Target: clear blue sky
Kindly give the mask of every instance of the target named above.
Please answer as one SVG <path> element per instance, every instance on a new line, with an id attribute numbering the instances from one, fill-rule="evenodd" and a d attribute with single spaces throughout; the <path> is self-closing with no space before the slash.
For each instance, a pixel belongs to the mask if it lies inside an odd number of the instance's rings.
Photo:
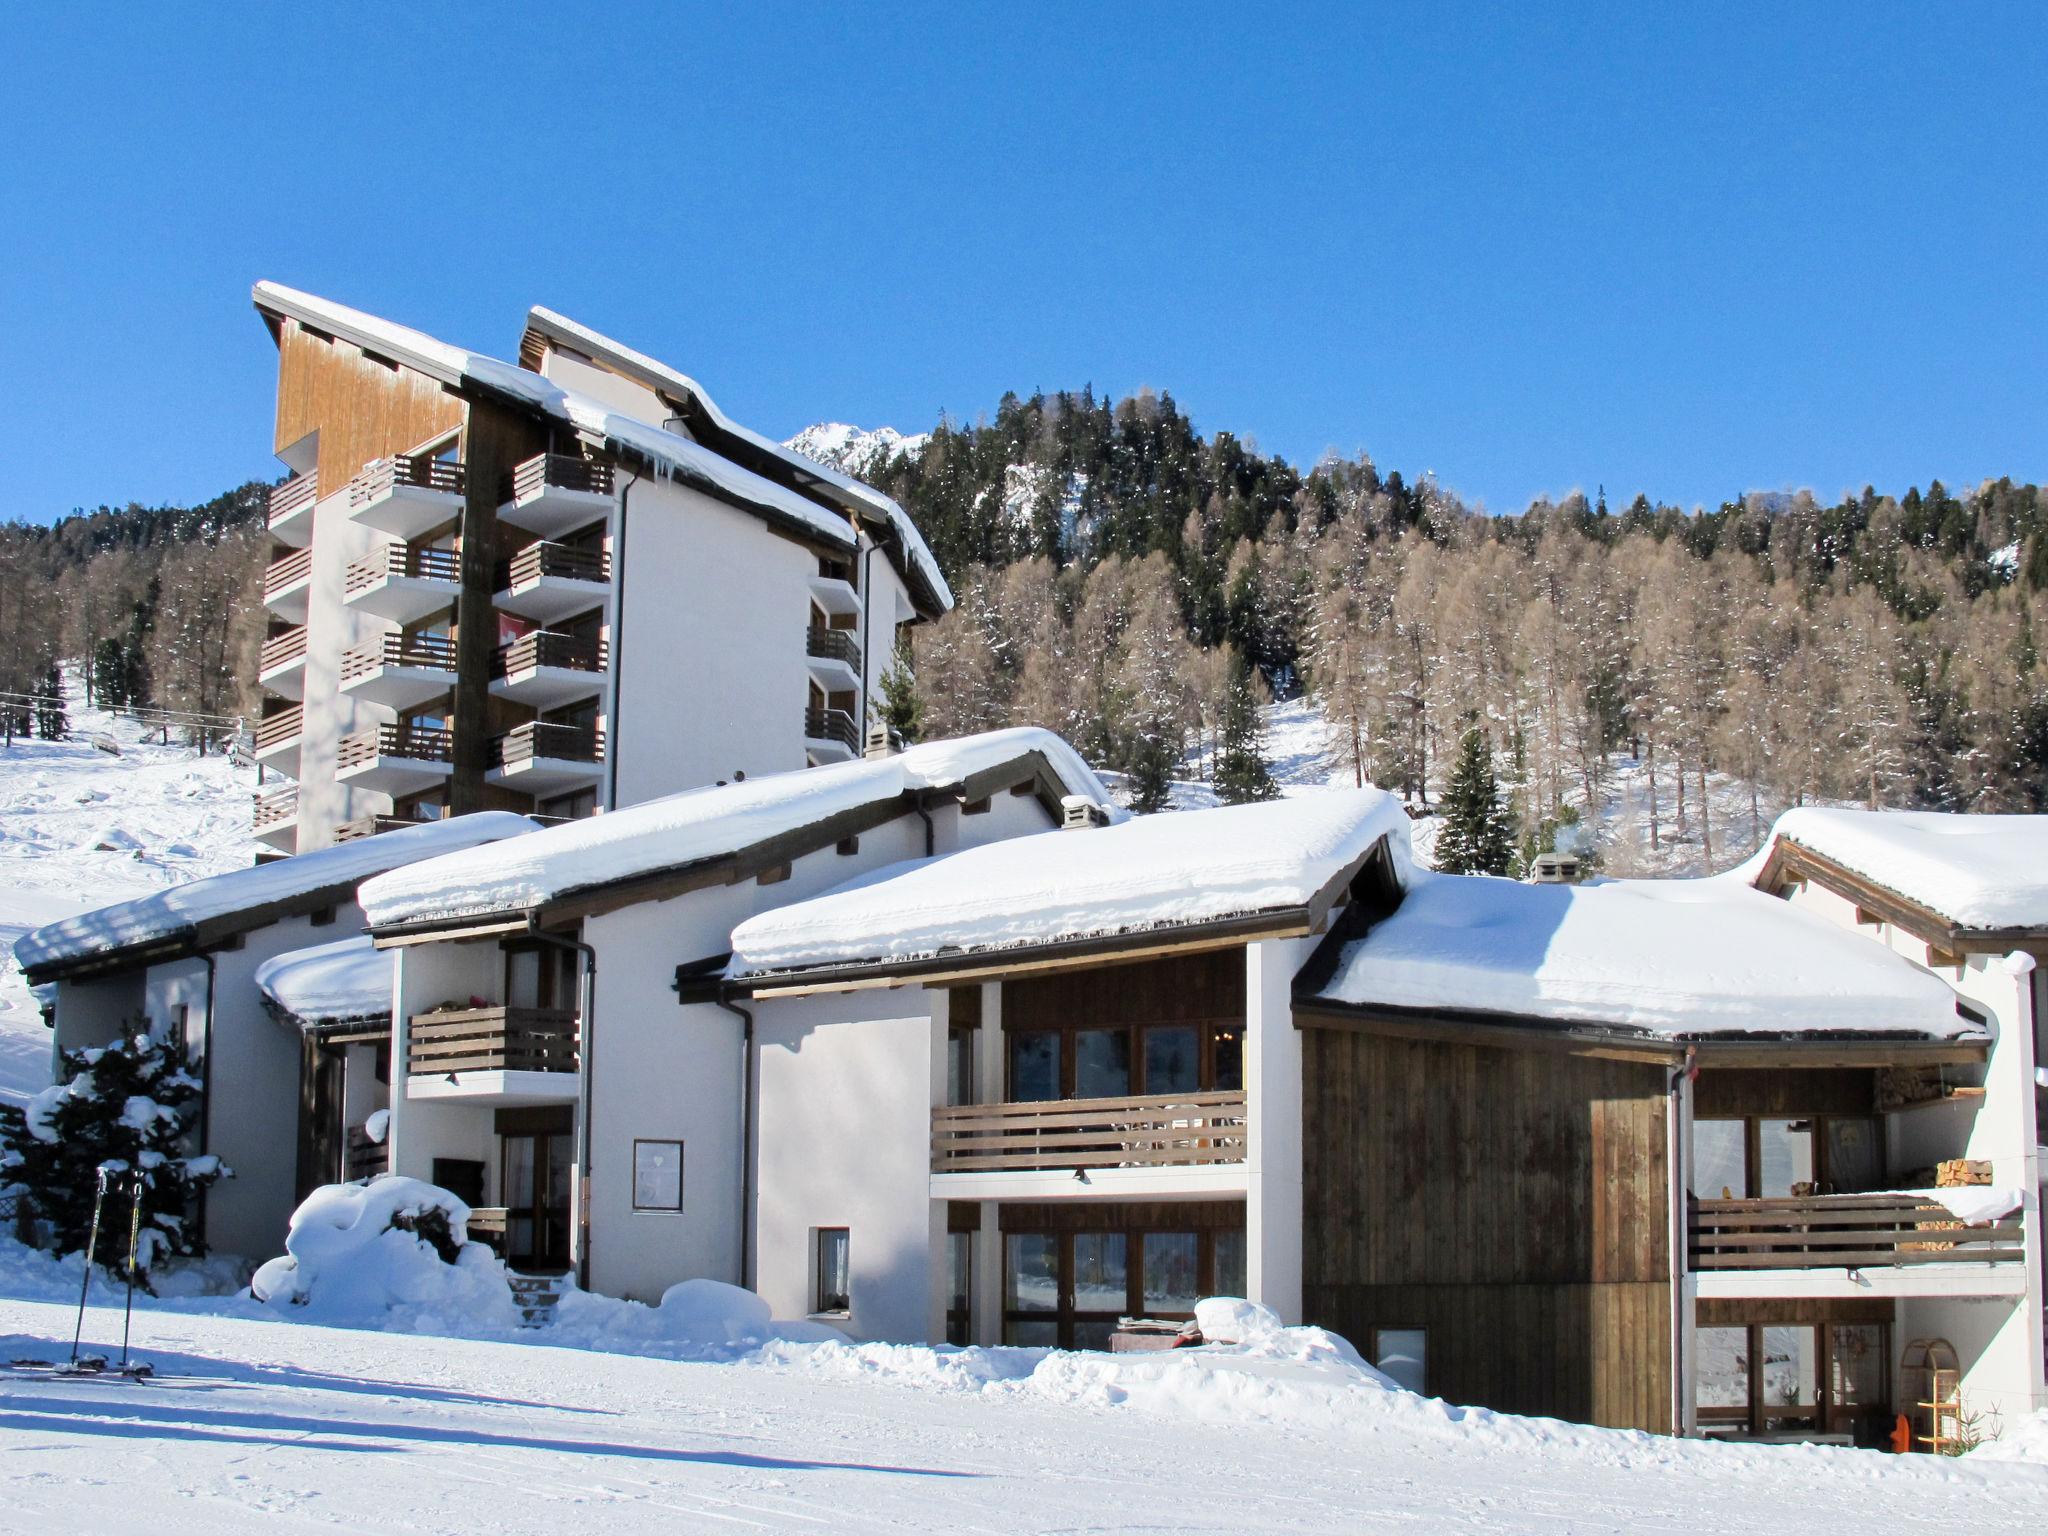
<path id="1" fill-rule="evenodd" d="M 1624 7 L 1554 20 L 1529 7 L 1471 11 L 1017 5 L 933 8 L 441 7 L 17 8 L 0 80 L 0 516 L 43 520 L 81 504 L 189 501 L 268 473 L 275 354 L 247 300 L 259 276 L 309 289 L 505 356 L 531 302 L 550 304 L 696 374 L 739 419 L 780 436 L 821 418 L 921 430 L 942 410 L 972 419 L 1013 388 L 1169 389 L 1205 432 L 1228 428 L 1299 461 L 1356 449 L 1504 510 L 1576 487 L 1710 504 L 1739 489 L 2048 478 L 2048 30 L 2037 7 Z"/>

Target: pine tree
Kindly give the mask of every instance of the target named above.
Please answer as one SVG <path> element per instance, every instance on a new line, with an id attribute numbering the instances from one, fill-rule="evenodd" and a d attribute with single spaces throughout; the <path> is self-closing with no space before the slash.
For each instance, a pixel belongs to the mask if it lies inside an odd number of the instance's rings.
<path id="1" fill-rule="evenodd" d="M 37 691 L 38 697 L 36 727 L 38 735 L 44 740 L 59 741 L 68 739 L 69 725 L 63 694 L 63 679 L 59 667 L 53 661 L 44 672 Z"/>
<path id="2" fill-rule="evenodd" d="M 1222 714 L 1221 739 L 1213 781 L 1219 799 L 1228 805 L 1277 798 L 1280 790 L 1272 775 L 1264 753 L 1262 720 L 1249 666 L 1242 656 L 1233 654 Z"/>
<path id="3" fill-rule="evenodd" d="M 1455 767 L 1444 793 L 1441 808 L 1443 823 L 1435 845 L 1435 868 L 1450 873 L 1507 875 L 1515 860 L 1515 830 L 1512 817 L 1501 803 L 1486 735 L 1475 727 L 1465 733 Z"/>
<path id="4" fill-rule="evenodd" d="M 204 1254 L 204 1234 L 195 1216 L 199 1194 L 229 1172 L 214 1157 L 187 1155 L 203 1089 L 183 1040 L 137 1032 L 107 1047 L 62 1052 L 62 1081 L 33 1098 L 20 1121 L 0 1126 L 0 1175 L 23 1188 L 48 1249 L 59 1255 L 87 1248 L 100 1170 L 143 1180 L 137 1261 L 145 1289 L 148 1270 L 167 1256 Z M 109 1266 L 126 1263 L 127 1198 L 112 1202 L 113 1219 L 103 1218 L 100 1245 L 92 1257 Z"/>
<path id="5" fill-rule="evenodd" d="M 879 714 L 894 736 L 906 743 L 917 741 L 923 710 L 916 686 L 909 630 L 899 629 L 891 662 L 880 680 Z"/>

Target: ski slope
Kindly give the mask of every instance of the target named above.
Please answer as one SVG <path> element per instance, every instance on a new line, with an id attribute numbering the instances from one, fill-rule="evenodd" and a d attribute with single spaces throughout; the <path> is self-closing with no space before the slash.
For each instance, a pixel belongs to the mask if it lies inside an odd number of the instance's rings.
<path id="1" fill-rule="evenodd" d="M 0 1102 L 18 1103 L 48 1083 L 50 1038 L 11 954 L 17 936 L 42 924 L 157 889 L 244 866 L 255 856 L 248 825 L 254 770 L 235 768 L 226 757 L 166 743 L 136 722 L 85 708 L 81 690 L 72 687 L 68 704 L 73 736 L 63 743 L 20 739 L 0 750 L 0 979 Z M 95 735 L 115 744 L 119 756 L 93 746 Z"/>

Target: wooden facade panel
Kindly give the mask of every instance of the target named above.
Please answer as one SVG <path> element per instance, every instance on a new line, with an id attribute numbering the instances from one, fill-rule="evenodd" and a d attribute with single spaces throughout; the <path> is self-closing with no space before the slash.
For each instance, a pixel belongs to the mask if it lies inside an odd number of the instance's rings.
<path id="1" fill-rule="evenodd" d="M 288 320 L 281 323 L 275 449 L 280 452 L 316 430 L 320 433 L 318 467 L 321 494 L 333 494 L 373 460 L 416 447 L 436 435 L 463 427 L 466 402 L 437 381 L 412 371 L 372 361 L 350 342 L 324 340 Z"/>
<path id="2" fill-rule="evenodd" d="M 1216 1019 L 1242 1019 L 1245 1007 L 1245 953 L 1242 945 L 1216 951 L 1048 974 L 1003 982 L 1002 1021 L 1005 1029 L 1039 1029 L 1095 1025 L 1167 1023 Z"/>
<path id="3" fill-rule="evenodd" d="M 1877 1112 L 1877 1071 L 1860 1068 L 1803 1069 L 1790 1067 L 1767 1069 L 1745 1068 L 1702 1068 L 1693 1086 L 1695 1118 L 1742 1116 L 1870 1115 Z"/>

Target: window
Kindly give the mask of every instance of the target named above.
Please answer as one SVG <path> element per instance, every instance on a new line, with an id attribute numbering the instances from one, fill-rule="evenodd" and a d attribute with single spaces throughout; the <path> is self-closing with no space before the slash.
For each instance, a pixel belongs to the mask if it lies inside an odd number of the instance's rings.
<path id="1" fill-rule="evenodd" d="M 964 1347 L 970 1343 L 972 1308 L 972 1232 L 954 1229 L 947 1234 L 946 1259 L 946 1343 Z"/>
<path id="2" fill-rule="evenodd" d="M 1823 1193 L 1853 1193 L 1884 1188 L 1885 1178 L 1882 1131 L 1875 1116 L 1816 1115 L 1802 1117 L 1760 1116 L 1699 1119 L 1694 1122 L 1692 1193 L 1700 1199 L 1779 1199 Z"/>
<path id="3" fill-rule="evenodd" d="M 1426 1356 L 1426 1330 L 1418 1328 L 1376 1328 L 1374 1332 L 1374 1365 L 1401 1387 L 1419 1394 L 1425 1393 L 1427 1379 Z"/>
<path id="4" fill-rule="evenodd" d="M 819 1228 L 816 1233 L 816 1283 L 813 1311 L 820 1314 L 844 1314 L 850 1311 L 849 1230 L 844 1228 Z"/>
<path id="5" fill-rule="evenodd" d="M 1821 1433 L 1848 1436 L 1857 1446 L 1882 1447 L 1891 1429 L 1888 1325 L 1880 1323 L 1782 1323 L 1703 1326 L 1696 1333 L 1695 1410 L 1702 1433 L 1727 1438 L 1792 1437 Z"/>
<path id="6" fill-rule="evenodd" d="M 1064 1098 L 1104 1098 L 1216 1090 L 1235 1091 L 1243 1087 L 1241 1023 L 1176 1023 L 1005 1030 L 1009 1082 L 1006 1098 L 1015 1103 Z"/>
<path id="7" fill-rule="evenodd" d="M 684 1172 L 684 1143 L 680 1140 L 635 1139 L 633 1146 L 633 1209 L 639 1211 L 678 1212 L 683 1210 Z"/>
<path id="8" fill-rule="evenodd" d="M 954 1106 L 975 1103 L 975 1079 L 973 1059 L 974 1030 L 971 1024 L 951 1023 L 948 1028 L 946 1066 L 947 1070 L 946 1104 Z"/>
<path id="9" fill-rule="evenodd" d="M 1003 1340 L 1010 1345 L 1088 1349 L 1105 1349 L 1119 1320 L 1127 1316 L 1179 1321 L 1191 1318 L 1197 1301 L 1207 1295 L 1242 1295 L 1244 1288 L 1244 1229 L 1219 1223 L 1242 1220 L 1241 1209 L 1207 1211 L 1191 1206 L 1187 1227 L 1155 1230 L 1140 1224 L 1113 1230 L 1007 1230 L 1003 1237 Z M 1064 1218 L 1032 1212 L 1031 1217 L 1057 1227 Z"/>

